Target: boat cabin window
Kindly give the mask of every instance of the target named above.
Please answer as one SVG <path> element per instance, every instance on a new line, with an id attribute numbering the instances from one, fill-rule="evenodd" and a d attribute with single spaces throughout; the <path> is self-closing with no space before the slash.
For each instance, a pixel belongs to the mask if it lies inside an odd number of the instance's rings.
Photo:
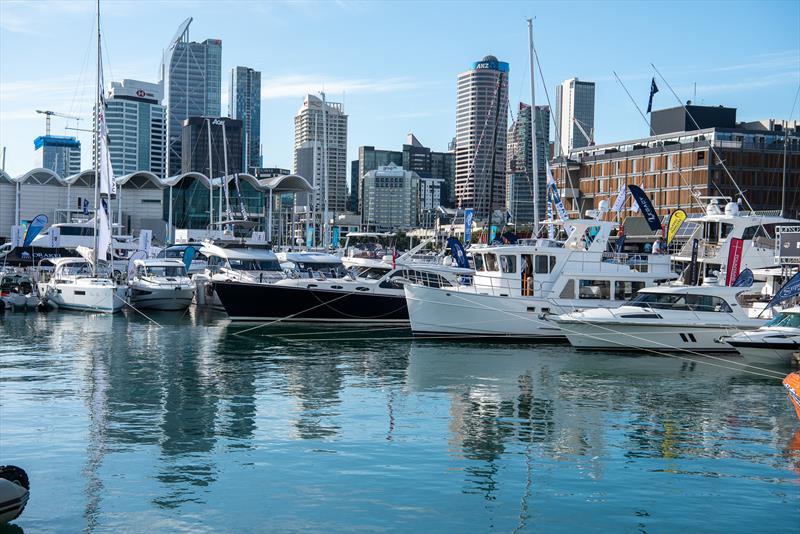
<path id="1" fill-rule="evenodd" d="M 704 222 L 704 235 L 707 241 L 713 243 L 718 242 L 719 238 L 719 223 L 715 222 Z"/>
<path id="2" fill-rule="evenodd" d="M 552 271 L 555 266 L 556 262 L 556 256 L 539 255 L 535 255 L 535 274 L 547 274 Z"/>
<path id="3" fill-rule="evenodd" d="M 761 237 L 769 239 L 773 239 L 775 234 L 775 224 L 769 224 L 767 225 L 762 225 L 750 226 L 746 228 L 743 233 L 742 239 L 747 240 L 751 240 L 757 237 Z"/>
<path id="4" fill-rule="evenodd" d="M 516 257 L 512 255 L 500 255 L 500 263 L 501 269 L 503 273 L 516 273 Z"/>
<path id="5" fill-rule="evenodd" d="M 341 277 L 345 275 L 346 271 L 340 263 L 299 262 L 295 262 L 296 268 L 302 272 L 321 273 L 327 276 L 334 277 Z"/>
<path id="6" fill-rule="evenodd" d="M 610 280 L 579 280 L 579 299 L 610 299 Z"/>
<path id="7" fill-rule="evenodd" d="M 149 276 L 166 277 L 186 277 L 185 266 L 173 266 L 147 266 L 147 273 Z"/>
<path id="8" fill-rule="evenodd" d="M 484 271 L 484 264 L 483 259 L 481 254 L 474 254 L 473 259 L 474 266 L 476 271 Z"/>
<path id="9" fill-rule="evenodd" d="M 800 313 L 780 313 L 774 318 L 766 323 L 764 326 L 777 327 L 783 327 L 800 328 Z"/>
<path id="10" fill-rule="evenodd" d="M 628 305 L 643 307 L 648 307 L 656 309 L 667 309 L 687 311 L 712 312 L 718 312 L 731 313 L 732 309 L 724 299 L 715 296 L 707 295 L 693 295 L 658 293 L 640 293 L 630 301 Z"/>
<path id="11" fill-rule="evenodd" d="M 247 271 L 282 271 L 280 264 L 277 260 L 268 260 L 228 258 L 228 266 L 232 269 Z"/>
<path id="12" fill-rule="evenodd" d="M 487 272 L 488 271 L 498 271 L 498 267 L 496 255 L 492 254 L 485 254 L 484 257 Z"/>
<path id="13" fill-rule="evenodd" d="M 614 299 L 619 300 L 628 301 L 641 289 L 645 287 L 645 282 L 639 281 L 615 281 L 615 290 Z"/>
<path id="14" fill-rule="evenodd" d="M 372 280 L 378 280 L 384 277 L 391 269 L 386 268 L 368 267 L 360 267 L 358 270 L 358 276 L 364 278 Z"/>
<path id="15" fill-rule="evenodd" d="M 721 223 L 720 239 L 725 239 L 729 236 L 732 231 L 735 225 L 727 223 Z"/>
<path id="16" fill-rule="evenodd" d="M 60 229 L 60 235 L 65 236 L 94 236 L 94 228 L 90 226 L 85 227 L 73 226 L 61 226 Z"/>
<path id="17" fill-rule="evenodd" d="M 575 298 L 575 279 L 568 279 L 566 283 L 559 296 L 561 298 L 567 299 L 571 299 Z"/>
<path id="18" fill-rule="evenodd" d="M 403 286 L 394 277 L 399 277 L 410 281 L 413 283 L 438 288 L 450 285 L 445 278 L 437 274 L 429 272 L 410 269 L 403 269 L 393 273 L 390 279 L 382 281 L 379 285 L 383 288 L 392 289 L 397 289 L 402 290 Z"/>

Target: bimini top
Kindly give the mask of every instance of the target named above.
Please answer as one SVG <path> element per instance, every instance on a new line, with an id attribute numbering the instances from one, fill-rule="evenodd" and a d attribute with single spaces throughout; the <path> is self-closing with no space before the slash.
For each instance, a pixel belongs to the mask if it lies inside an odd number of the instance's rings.
<path id="1" fill-rule="evenodd" d="M 249 248 L 245 247 L 225 248 L 209 243 L 204 243 L 200 249 L 200 253 L 207 257 L 213 256 L 228 259 L 255 260 L 277 260 L 277 256 L 272 251 L 267 249 Z"/>

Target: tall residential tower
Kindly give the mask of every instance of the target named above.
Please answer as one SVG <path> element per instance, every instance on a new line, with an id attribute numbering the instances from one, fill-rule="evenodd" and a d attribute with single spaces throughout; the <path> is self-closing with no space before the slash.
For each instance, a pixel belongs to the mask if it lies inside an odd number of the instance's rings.
<path id="1" fill-rule="evenodd" d="M 243 169 L 248 172 L 251 167 L 261 167 L 260 140 L 260 125 L 261 73 L 247 67 L 237 66 L 231 70 L 231 74 L 229 90 L 229 106 L 228 113 L 229 117 L 240 120 L 243 124 Z"/>
<path id="2" fill-rule="evenodd" d="M 531 106 L 520 102 L 518 113 L 509 130 L 508 137 L 508 145 L 506 207 L 510 212 L 514 223 L 518 225 L 532 225 L 534 221 L 533 184 L 531 131 Z M 540 220 L 544 219 L 546 210 L 546 162 L 549 156 L 549 136 L 550 108 L 546 106 L 536 106 L 538 177 L 538 210 Z"/>
<path id="3" fill-rule="evenodd" d="M 595 90 L 595 82 L 580 81 L 576 77 L 565 81 L 556 87 L 556 114 L 555 121 L 558 126 L 556 134 L 555 151 L 555 157 L 568 156 L 573 149 L 593 145 L 594 129 Z"/>
<path id="4" fill-rule="evenodd" d="M 473 208 L 477 217 L 486 217 L 490 210 L 490 184 L 493 184 L 492 209 L 500 209 L 505 203 L 505 183 L 508 83 L 509 63 L 498 61 L 495 56 L 488 55 L 478 62 L 473 63 L 472 68 L 458 75 L 457 90 L 455 164 L 455 195 L 457 204 L 463 208 Z M 492 150 L 494 146 L 494 168 L 491 170 Z"/>
<path id="5" fill-rule="evenodd" d="M 315 145 L 317 153 L 310 173 L 317 176 L 314 185 L 316 189 L 314 206 L 317 211 L 322 210 L 325 191 L 325 167 L 327 167 L 328 201 L 328 208 L 331 215 L 344 212 L 346 208 L 348 194 L 347 183 L 347 129 L 348 117 L 344 112 L 342 103 L 328 102 L 324 105 L 327 112 L 323 114 L 323 100 L 309 93 L 295 117 L 294 171 L 299 173 L 311 182 L 315 176 L 308 176 L 300 170 L 301 156 L 306 151 L 312 154 Z M 322 166 L 323 152 L 327 152 L 326 165 Z M 323 122 L 327 128 L 327 135 L 323 137 Z"/>

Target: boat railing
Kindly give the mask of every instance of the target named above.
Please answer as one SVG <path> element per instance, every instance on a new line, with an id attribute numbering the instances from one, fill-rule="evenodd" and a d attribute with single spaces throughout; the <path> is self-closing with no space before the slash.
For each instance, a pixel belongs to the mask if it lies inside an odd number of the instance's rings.
<path id="1" fill-rule="evenodd" d="M 459 292 L 500 296 L 512 296 L 517 297 L 521 296 L 538 297 L 542 297 L 542 287 L 544 282 L 539 279 L 529 277 L 525 282 L 521 277 L 516 279 L 497 277 L 492 277 L 469 275 L 458 276 L 458 278 L 454 285 L 458 288 Z"/>

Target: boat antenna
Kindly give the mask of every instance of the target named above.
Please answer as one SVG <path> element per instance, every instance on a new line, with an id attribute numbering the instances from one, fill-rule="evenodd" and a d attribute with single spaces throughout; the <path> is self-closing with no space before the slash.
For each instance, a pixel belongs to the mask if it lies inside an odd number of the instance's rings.
<path id="1" fill-rule="evenodd" d="M 651 123 L 647 119 L 645 115 L 616 72 L 612 70 L 613 73 L 617 81 L 623 89 L 637 110 L 639 114 L 648 126 L 651 138 L 654 134 Z M 692 188 L 690 183 L 684 177 L 680 170 L 676 170 L 681 181 L 691 190 Z M 705 207 L 695 195 L 691 194 L 690 195 L 697 204 L 701 211 L 701 213 L 705 211 Z"/>
<path id="2" fill-rule="evenodd" d="M 726 166 L 724 161 L 720 156 L 712 142 L 709 142 L 709 147 L 737 190 L 740 196 L 747 206 L 750 212 L 753 214 L 754 210 L 736 181 Z M 649 63 L 671 92 L 692 122 L 697 130 L 701 129 L 695 119 L 682 100 L 678 96 L 669 83 L 664 77 L 653 63 Z"/>
<path id="3" fill-rule="evenodd" d="M 98 209 L 99 199 L 99 122 L 101 85 L 101 45 L 100 22 L 100 0 L 96 0 L 97 47 L 96 74 L 95 114 L 94 129 L 94 179 L 94 209 L 95 213 L 94 220 L 94 260 L 92 263 L 92 277 L 97 277 L 97 265 L 99 256 L 98 252 L 99 242 L 99 213 Z"/>
<path id="4" fill-rule="evenodd" d="M 539 233 L 539 169 L 537 153 L 538 138 L 537 119 L 537 111 L 535 101 L 535 81 L 534 58 L 533 31 L 533 19 L 530 18 L 526 20 L 528 24 L 529 50 L 529 62 L 531 86 L 531 113 L 532 117 L 531 122 L 532 133 L 531 137 L 532 153 L 532 160 L 531 175 L 533 178 L 532 190 L 534 207 L 534 237 L 538 237 Z"/>

